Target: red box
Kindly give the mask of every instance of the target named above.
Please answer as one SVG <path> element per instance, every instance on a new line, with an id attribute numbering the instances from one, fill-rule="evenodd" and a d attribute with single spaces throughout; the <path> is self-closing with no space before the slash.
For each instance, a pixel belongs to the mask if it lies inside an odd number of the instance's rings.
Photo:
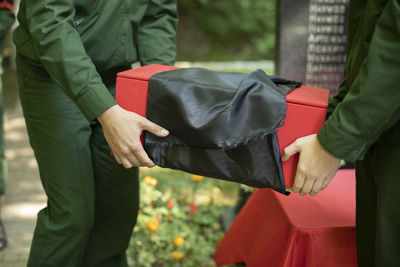
<path id="1" fill-rule="evenodd" d="M 278 136 L 281 152 L 282 154 L 284 148 L 300 137 L 318 132 L 325 120 L 326 112 L 329 96 L 329 90 L 305 86 L 302 86 L 290 92 L 286 97 L 287 103 L 287 113 L 284 124 L 278 131 Z M 146 116 L 147 95 L 148 87 L 148 80 L 152 75 L 161 72 L 179 68 L 170 66 L 154 64 L 118 73 L 116 85 L 116 101 L 122 108 L 136 113 L 142 116 Z M 298 159 L 297 155 L 288 160 L 290 161 L 283 162 L 283 167 L 285 182 L 286 186 L 292 186 L 294 180 Z"/>

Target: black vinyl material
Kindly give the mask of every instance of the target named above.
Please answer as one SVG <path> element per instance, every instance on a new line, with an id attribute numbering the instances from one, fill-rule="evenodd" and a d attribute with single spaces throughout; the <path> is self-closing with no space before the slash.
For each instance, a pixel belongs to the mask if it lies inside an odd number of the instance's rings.
<path id="1" fill-rule="evenodd" d="M 165 138 L 160 138 L 148 132 L 145 133 L 144 146 L 146 151 L 155 164 L 164 167 L 181 170 L 191 173 L 240 183 L 259 188 L 271 188 L 282 193 L 286 193 L 281 163 L 279 146 L 276 131 L 283 123 L 286 113 L 286 105 L 285 94 L 296 87 L 300 86 L 299 82 L 290 81 L 277 77 L 268 77 L 261 69 L 248 74 L 219 72 L 198 68 L 185 68 L 159 73 L 149 79 L 147 111 L 147 118 L 169 130 L 170 134 Z"/>

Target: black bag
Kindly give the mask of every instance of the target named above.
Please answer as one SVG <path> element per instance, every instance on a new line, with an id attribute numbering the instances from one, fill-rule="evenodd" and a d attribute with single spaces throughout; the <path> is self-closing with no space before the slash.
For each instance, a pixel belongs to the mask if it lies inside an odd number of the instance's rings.
<path id="1" fill-rule="evenodd" d="M 146 151 L 155 164 L 164 167 L 181 170 L 191 173 L 240 183 L 255 187 L 268 187 L 285 194 L 285 188 L 278 141 L 276 131 L 283 123 L 286 113 L 286 105 L 285 94 L 301 84 L 297 82 L 288 81 L 278 77 L 269 77 L 260 69 L 249 74 L 217 72 L 198 68 L 187 68 L 163 72 L 150 77 L 148 91 L 147 118 L 170 131 L 169 137 L 160 138 L 148 132 L 145 133 L 144 146 Z"/>

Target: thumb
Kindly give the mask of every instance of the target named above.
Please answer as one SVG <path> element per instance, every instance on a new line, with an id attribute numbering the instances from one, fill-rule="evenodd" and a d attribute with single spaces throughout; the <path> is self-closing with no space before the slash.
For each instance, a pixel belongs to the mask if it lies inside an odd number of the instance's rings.
<path id="1" fill-rule="evenodd" d="M 286 161 L 288 160 L 294 155 L 299 152 L 299 146 L 298 146 L 296 141 L 291 144 L 292 145 L 287 146 L 284 150 L 284 152 L 282 156 L 282 161 Z"/>
<path id="2" fill-rule="evenodd" d="M 143 117 L 142 126 L 143 129 L 148 131 L 155 135 L 160 137 L 164 137 L 168 136 L 169 132 L 169 131 L 158 125 L 144 118 Z"/>

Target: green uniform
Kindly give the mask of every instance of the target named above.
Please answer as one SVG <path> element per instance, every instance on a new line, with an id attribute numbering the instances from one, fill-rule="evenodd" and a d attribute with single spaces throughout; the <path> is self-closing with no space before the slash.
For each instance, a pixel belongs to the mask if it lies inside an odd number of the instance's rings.
<path id="1" fill-rule="evenodd" d="M 21 100 L 31 145 L 38 163 L 41 179 L 48 198 L 48 206 L 39 212 L 30 255 L 28 266 L 78 267 L 101 266 L 108 267 L 127 266 L 125 253 L 138 211 L 138 192 L 137 169 L 124 169 L 111 155 L 100 126 L 95 118 L 114 105 L 115 77 L 117 72 L 129 68 L 130 64 L 139 60 L 143 65 L 152 63 L 173 64 L 175 56 L 175 31 L 177 20 L 176 0 L 170 0 L 22 0 L 18 17 L 20 25 L 14 33 L 14 41 L 17 47 L 17 63 Z"/>
<path id="2" fill-rule="evenodd" d="M 2 94 L 3 96 L 2 87 L 2 80 L 1 80 L 3 73 L 2 65 L 2 61 L 4 49 L 4 39 L 6 34 L 15 20 L 15 18 L 11 10 L 12 8 L 12 1 L 0 1 L 0 196 L 5 193 L 5 188 L 7 172 L 7 167 L 4 152 L 5 147 L 4 146 L 4 140 L 3 117 L 3 101 Z"/>
<path id="3" fill-rule="evenodd" d="M 356 221 L 358 254 L 360 266 L 400 266 L 400 200 L 400 84 L 398 80 L 400 72 L 400 0 L 351 0 L 349 9 L 348 48 L 347 60 L 344 80 L 339 89 L 339 94 L 330 102 L 329 111 L 330 116 L 318 134 L 320 142 L 327 151 L 340 158 L 349 161 L 356 162 L 357 196 L 357 208 Z"/>

